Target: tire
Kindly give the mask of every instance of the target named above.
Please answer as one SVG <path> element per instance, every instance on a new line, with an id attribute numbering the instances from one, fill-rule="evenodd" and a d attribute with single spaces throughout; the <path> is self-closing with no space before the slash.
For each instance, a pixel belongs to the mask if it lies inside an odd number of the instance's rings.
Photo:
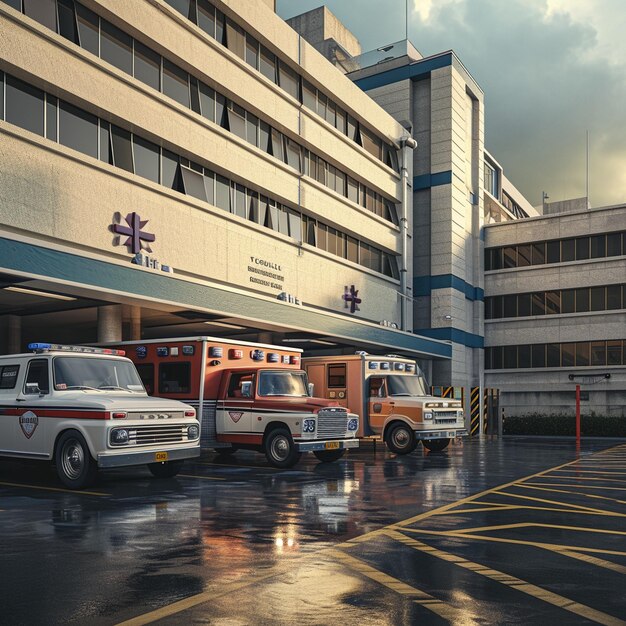
<path id="1" fill-rule="evenodd" d="M 82 434 L 74 430 L 70 430 L 63 433 L 57 443 L 55 454 L 55 464 L 58 477 L 65 486 L 71 489 L 81 489 L 90 485 L 95 481 L 97 474 L 97 466 L 95 461 L 92 457 L 87 444 Z"/>
<path id="2" fill-rule="evenodd" d="M 231 456 L 236 453 L 239 449 L 237 446 L 230 446 L 232 447 L 218 448 L 215 449 L 216 453 L 220 456 Z"/>
<path id="3" fill-rule="evenodd" d="M 440 438 L 442 439 L 424 440 L 422 442 L 423 446 L 430 451 L 433 452 L 443 451 L 450 443 L 450 438 Z"/>
<path id="4" fill-rule="evenodd" d="M 345 449 L 337 449 L 333 450 L 328 450 L 314 451 L 313 453 L 318 460 L 322 463 L 327 463 L 334 462 L 338 460 L 343 457 L 346 451 Z"/>
<path id="5" fill-rule="evenodd" d="M 265 438 L 263 449 L 267 460 L 272 466 L 283 469 L 292 467 L 300 460 L 301 454 L 297 449 L 294 443 L 290 433 L 286 428 L 276 428 L 268 433 Z"/>
<path id="6" fill-rule="evenodd" d="M 409 426 L 402 422 L 393 424 L 387 432 L 385 438 L 386 444 L 390 451 L 400 455 L 404 455 L 412 453 L 417 446 L 417 440 L 413 431 Z"/>
<path id="7" fill-rule="evenodd" d="M 171 461 L 152 463 L 148 464 L 148 468 L 154 477 L 160 479 L 171 478 L 177 475 L 181 469 L 184 461 L 180 460 Z"/>

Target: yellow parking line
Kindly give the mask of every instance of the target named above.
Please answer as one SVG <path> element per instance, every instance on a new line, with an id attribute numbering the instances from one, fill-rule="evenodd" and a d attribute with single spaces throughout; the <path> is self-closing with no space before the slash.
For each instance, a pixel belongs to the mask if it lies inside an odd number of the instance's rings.
<path id="1" fill-rule="evenodd" d="M 562 510 L 566 512 L 570 509 L 574 509 L 591 512 L 597 515 L 601 515 L 621 517 L 626 517 L 626 514 L 580 505 L 542 498 L 535 497 L 523 494 L 516 494 L 508 492 L 500 492 L 500 495 L 513 498 L 540 502 L 548 504 L 553 504 L 565 507 Z M 614 499 L 596 495 L 582 494 L 546 488 L 547 489 L 535 488 L 533 490 L 541 490 L 551 492 L 565 493 L 577 495 L 585 495 L 591 498 L 607 499 L 613 501 Z"/>
<path id="2" fill-rule="evenodd" d="M 207 480 L 220 481 L 224 481 L 225 479 L 226 478 L 218 477 L 213 477 L 197 475 L 185 474 L 179 474 L 178 477 L 187 478 L 191 478 Z"/>
<path id="3" fill-rule="evenodd" d="M 103 497 L 109 496 L 112 494 L 107 493 L 87 491 L 83 490 L 74 490 L 68 489 L 26 484 L 7 482 L 0 482 L 0 485 L 5 486 L 39 490 L 68 493 L 71 493 L 77 495 L 83 495 Z"/>
<path id="4" fill-rule="evenodd" d="M 593 528 L 544 523 L 526 522 L 477 527 L 460 528 L 450 532 L 459 533 L 475 533 L 499 530 L 504 530 L 535 527 L 536 528 L 545 528 L 585 532 L 603 534 L 622 535 L 626 535 L 626 531 L 608 530 Z"/>
<path id="5" fill-rule="evenodd" d="M 561 483 L 538 483 L 526 482 L 518 486 L 531 485 L 535 485 L 555 487 L 568 486 L 566 487 L 573 488 L 597 489 L 604 490 L 611 490 L 626 491 L 626 487 L 610 487 L 590 485 L 564 485 Z"/>
<path id="6" fill-rule="evenodd" d="M 411 598 L 413 602 L 427 609 L 452 623 L 474 624 L 479 623 L 478 616 L 468 615 L 467 610 L 461 610 L 447 604 L 428 594 L 373 567 L 361 560 L 338 550 L 332 549 L 329 554 L 360 574 L 384 586 L 401 595 Z"/>
<path id="7" fill-rule="evenodd" d="M 591 494 L 583 493 L 561 489 L 556 489 L 548 487 L 542 487 L 534 485 L 523 485 L 521 484 L 516 487 L 532 490 L 544 491 L 558 493 L 563 493 L 585 497 L 610 501 L 621 504 L 626 504 L 626 501 L 599 495 L 595 494 Z M 566 505 L 569 506 L 574 506 L 572 505 Z"/>
<path id="8" fill-rule="evenodd" d="M 588 554 L 582 554 L 574 551 L 566 550 L 556 550 L 554 551 L 568 557 L 576 559 L 595 566 L 607 569 L 626 575 L 626 567 L 613 562 L 598 558 Z"/>
<path id="9" fill-rule="evenodd" d="M 626 517 L 626 514 L 607 512 L 600 510 L 581 510 L 566 508 L 548 507 L 537 506 L 518 504 L 520 505 L 510 505 L 510 509 L 531 510 L 537 510 L 554 512 L 572 514 L 590 515 L 597 516 L 603 516 Z M 485 511 L 497 511 L 498 509 L 494 508 L 492 509 L 485 509 Z M 567 507 L 567 505 L 563 503 L 563 507 Z M 467 512 L 471 512 L 471 510 L 467 510 Z M 542 499 L 538 499 L 537 500 L 542 501 Z"/>
<path id="10" fill-rule="evenodd" d="M 518 591 L 572 613 L 606 626 L 614 626 L 626 624 L 620 619 L 574 601 L 569 598 L 564 597 L 511 575 L 468 560 L 464 558 L 435 548 L 397 532 L 389 532 L 388 536 L 412 548 L 450 563 L 497 582 Z"/>
<path id="11" fill-rule="evenodd" d="M 626 472 L 615 472 L 596 470 L 587 470 L 571 469 L 566 469 L 554 470 L 557 472 L 569 472 L 578 474 L 581 473 L 585 474 L 589 473 L 589 474 L 612 475 L 626 475 Z"/>
<path id="12" fill-rule="evenodd" d="M 626 478 L 620 479 L 601 477 L 575 476 L 567 476 L 559 475 L 557 476 L 551 476 L 541 477 L 544 478 L 554 480 L 563 480 L 586 481 L 595 481 L 613 483 L 626 483 Z"/>
<path id="13" fill-rule="evenodd" d="M 497 512 L 507 510 L 520 509 L 525 507 L 518 505 L 513 505 L 491 506 L 485 506 L 485 507 L 465 509 L 452 509 L 447 511 L 434 513 L 438 516 L 451 516 L 459 514 L 467 514 L 477 512 Z"/>

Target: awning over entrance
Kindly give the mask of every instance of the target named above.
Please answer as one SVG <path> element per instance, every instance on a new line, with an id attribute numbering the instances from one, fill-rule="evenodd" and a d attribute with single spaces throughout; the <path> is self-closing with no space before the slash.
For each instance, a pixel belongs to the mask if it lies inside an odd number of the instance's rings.
<path id="1" fill-rule="evenodd" d="M 47 247 L 28 241 L 0 237 L 0 272 L 37 281 L 43 287 L 48 286 L 89 299 L 138 305 L 155 309 L 161 305 L 170 311 L 192 311 L 205 312 L 216 317 L 241 320 L 272 327 L 291 334 L 292 339 L 299 333 L 304 336 L 337 339 L 339 343 L 376 353 L 391 351 L 419 358 L 451 358 L 451 344 L 306 306 L 291 305 L 265 296 L 249 293 L 227 286 L 144 269 L 133 265 L 83 256 L 71 252 Z"/>

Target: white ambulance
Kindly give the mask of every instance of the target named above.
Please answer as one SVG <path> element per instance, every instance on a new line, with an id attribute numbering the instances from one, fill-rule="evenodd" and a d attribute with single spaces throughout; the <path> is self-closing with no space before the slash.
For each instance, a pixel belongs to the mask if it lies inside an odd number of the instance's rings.
<path id="1" fill-rule="evenodd" d="M 194 408 L 179 401 L 149 397 L 133 364 L 121 350 L 68 346 L 46 343 L 33 343 L 28 346 L 32 353 L 0 356 L 0 456 L 48 460 L 53 460 L 60 479 L 67 487 L 80 489 L 93 482 L 98 469 L 146 464 L 155 477 L 170 477 L 178 474 L 184 459 L 200 456 L 200 427 Z"/>

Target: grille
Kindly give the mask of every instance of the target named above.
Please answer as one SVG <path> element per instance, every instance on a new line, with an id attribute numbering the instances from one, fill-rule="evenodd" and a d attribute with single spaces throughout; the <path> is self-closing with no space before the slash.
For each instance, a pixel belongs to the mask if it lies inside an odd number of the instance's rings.
<path id="1" fill-rule="evenodd" d="M 214 447 L 217 443 L 216 434 L 216 410 L 217 402 L 204 400 L 202 415 L 199 412 L 199 400 L 185 400 L 185 403 L 195 408 L 198 415 L 198 418 L 201 423 L 201 436 L 200 440 L 202 449 Z"/>
<path id="2" fill-rule="evenodd" d="M 130 412 L 126 415 L 129 420 L 161 420 L 184 419 L 184 411 L 142 411 L 140 412 Z"/>
<path id="3" fill-rule="evenodd" d="M 175 443 L 187 441 L 187 425 L 176 425 L 168 426 L 165 425 L 161 426 L 151 426 L 134 429 L 129 429 L 129 444 L 134 445 L 146 445 Z"/>
<path id="4" fill-rule="evenodd" d="M 456 421 L 456 417 L 454 418 L 448 418 L 438 419 L 440 418 L 435 419 L 435 423 L 438 424 L 455 424 L 457 420 Z"/>
<path id="5" fill-rule="evenodd" d="M 457 415 L 457 411 L 438 411 L 434 413 L 434 417 L 437 419 L 442 418 L 453 418 L 456 420 Z"/>
<path id="6" fill-rule="evenodd" d="M 342 438 L 346 436 L 348 417 L 347 409 L 324 409 L 318 412 L 316 439 L 335 438 Z"/>

